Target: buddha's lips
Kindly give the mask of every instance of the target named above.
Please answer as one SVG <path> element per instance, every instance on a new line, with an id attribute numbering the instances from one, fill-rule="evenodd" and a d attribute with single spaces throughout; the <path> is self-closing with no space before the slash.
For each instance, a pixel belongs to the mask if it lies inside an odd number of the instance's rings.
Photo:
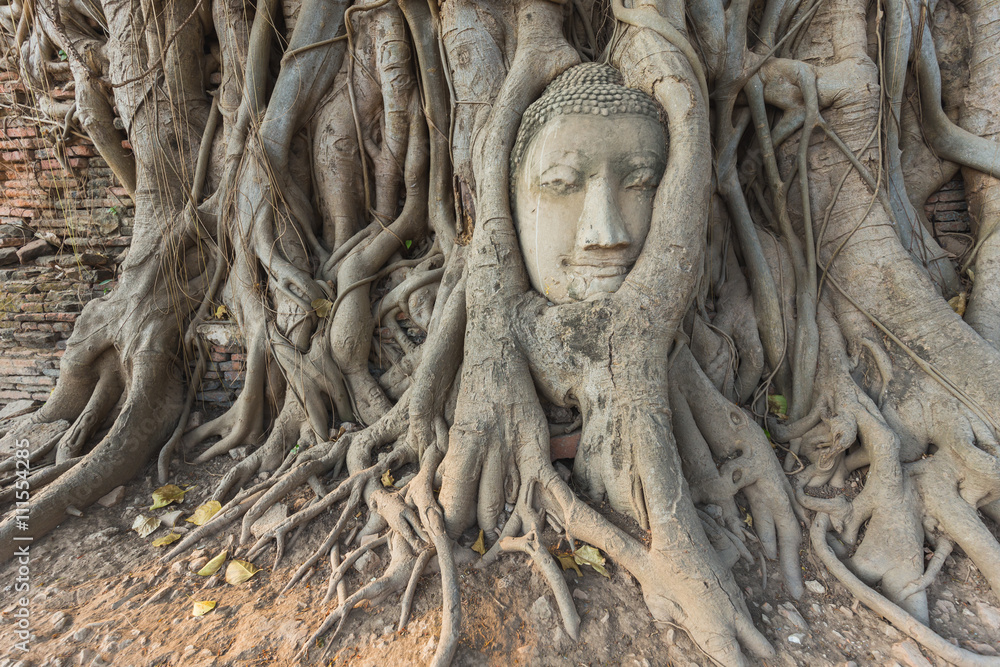
<path id="1" fill-rule="evenodd" d="M 579 271 L 587 276 L 595 278 L 607 278 L 619 276 L 627 274 L 631 269 L 635 262 L 626 263 L 616 262 L 568 262 L 565 266 Z"/>

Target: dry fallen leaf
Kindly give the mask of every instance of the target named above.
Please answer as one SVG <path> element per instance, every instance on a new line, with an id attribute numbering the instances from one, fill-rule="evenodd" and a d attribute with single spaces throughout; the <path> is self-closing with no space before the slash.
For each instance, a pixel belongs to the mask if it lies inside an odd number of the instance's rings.
<path id="1" fill-rule="evenodd" d="M 227 319 L 228 311 L 225 305 L 221 305 L 216 308 L 215 313 L 215 319 Z"/>
<path id="2" fill-rule="evenodd" d="M 767 396 L 768 410 L 769 412 L 780 417 L 785 417 L 787 414 L 788 405 L 787 400 L 783 395 L 777 394 Z"/>
<path id="3" fill-rule="evenodd" d="M 381 482 L 383 486 L 389 488 L 393 487 L 395 480 L 390 470 L 386 470 L 381 477 Z"/>
<path id="4" fill-rule="evenodd" d="M 246 581 L 260 570 L 251 563 L 243 560 L 233 560 L 228 564 L 225 576 L 225 581 L 231 585 L 237 585 Z"/>
<path id="5" fill-rule="evenodd" d="M 574 554 L 574 558 L 577 563 L 583 565 L 588 565 L 605 577 L 610 578 L 610 576 L 604 567 L 605 562 L 605 558 L 600 555 L 600 551 L 591 545 L 584 545 L 577 548 Z"/>
<path id="6" fill-rule="evenodd" d="M 567 570 L 571 569 L 575 570 L 578 576 L 582 577 L 583 575 L 574 557 L 568 554 L 557 554 L 556 556 L 563 570 Z"/>
<path id="7" fill-rule="evenodd" d="M 330 313 L 334 304 L 326 299 L 316 299 L 311 302 L 311 306 L 315 311 L 317 316 L 321 318 L 326 318 Z"/>
<path id="8" fill-rule="evenodd" d="M 137 532 L 139 536 L 143 538 L 149 535 L 153 532 L 160 526 L 161 522 L 158 518 L 139 515 L 134 521 L 131 529 Z"/>
<path id="9" fill-rule="evenodd" d="M 202 616 L 213 610 L 216 606 L 216 601 L 196 601 L 193 605 L 193 616 L 196 617 Z"/>
<path id="10" fill-rule="evenodd" d="M 960 316 L 964 316 L 968 301 L 966 292 L 962 292 L 948 301 L 949 304 L 956 313 Z"/>
<path id="11" fill-rule="evenodd" d="M 483 530 L 480 530 L 478 537 L 474 544 L 471 547 L 472 550 L 478 553 L 482 556 L 486 554 L 486 549 Z"/>
<path id="12" fill-rule="evenodd" d="M 186 489 L 182 489 L 176 485 L 172 484 L 168 484 L 159 488 L 153 492 L 152 496 L 154 503 L 149 509 L 152 510 L 165 507 L 175 502 L 182 502 L 185 493 L 196 487 L 190 487 Z"/>
<path id="13" fill-rule="evenodd" d="M 179 540 L 181 536 L 177 533 L 172 532 L 167 535 L 163 537 L 155 539 L 151 544 L 155 547 L 160 547 L 168 545 Z"/>
<path id="14" fill-rule="evenodd" d="M 219 570 L 225 561 L 229 551 L 223 551 L 212 559 L 201 569 L 197 573 L 198 575 L 206 577 L 213 575 Z"/>
<path id="15" fill-rule="evenodd" d="M 221 510 L 221 504 L 216 499 L 205 503 L 197 508 L 192 516 L 186 519 L 186 521 L 201 526 L 208 522 L 213 516 Z"/>

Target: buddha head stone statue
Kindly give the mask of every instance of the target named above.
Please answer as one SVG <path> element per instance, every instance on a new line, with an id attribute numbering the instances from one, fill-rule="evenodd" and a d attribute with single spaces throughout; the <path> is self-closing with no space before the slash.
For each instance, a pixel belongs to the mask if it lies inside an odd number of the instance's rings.
<path id="1" fill-rule="evenodd" d="M 554 80 L 524 114 L 511 157 L 511 183 L 515 223 L 530 282 L 535 289 L 557 305 L 589 299 L 617 291 L 637 259 L 649 231 L 655 192 L 667 163 L 667 137 L 659 105 L 644 92 L 624 87 L 619 71 L 599 63 L 587 63 L 571 68 Z"/>

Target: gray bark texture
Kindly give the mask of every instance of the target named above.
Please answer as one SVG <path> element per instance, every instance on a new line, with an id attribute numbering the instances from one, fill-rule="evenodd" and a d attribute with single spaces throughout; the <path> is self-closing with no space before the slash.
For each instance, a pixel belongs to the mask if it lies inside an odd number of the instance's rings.
<path id="1" fill-rule="evenodd" d="M 171 560 L 207 534 L 233 531 L 243 558 L 281 560 L 292 532 L 324 513 L 339 517 L 327 538 L 287 584 L 290 589 L 320 560 L 332 562 L 326 620 L 303 649 L 303 658 L 319 659 L 318 638 L 337 633 L 360 601 L 398 596 L 405 626 L 418 578 L 433 571 L 443 587 L 444 614 L 433 665 L 447 665 L 455 655 L 462 619 L 458 571 L 469 564 L 468 535 L 481 535 L 486 549 L 476 568 L 522 553 L 552 586 L 567 633 L 577 639 L 581 622 L 555 556 L 590 545 L 638 581 L 654 619 L 681 627 L 714 664 L 740 665 L 775 654 L 752 621 L 731 569 L 740 558 L 778 561 L 772 584 L 800 597 L 802 539 L 857 598 L 946 660 L 959 665 L 1000 664 L 950 644 L 929 629 L 927 589 L 954 546 L 964 550 L 1000 595 L 1000 457 L 1000 75 L 1000 2 L 984 0 L 5 0 L 0 11 L 7 66 L 16 69 L 43 113 L 85 131 L 136 202 L 134 239 L 115 291 L 85 307 L 68 344 L 58 385 L 45 406 L 6 433 L 11 439 L 51 421 L 70 424 L 61 437 L 32 449 L 34 487 L 30 526 L 36 538 L 154 462 L 164 484 L 179 456 L 199 463 L 248 445 L 213 492 L 223 511 L 175 545 Z M 586 62 L 602 63 L 659 106 L 662 172 L 621 186 L 648 210 L 648 232 L 613 290 L 554 304 L 542 293 L 518 232 L 511 156 L 525 112 L 562 73 Z M 196 328 L 225 312 L 246 345 L 246 386 L 231 409 L 202 425 L 188 427 L 208 352 Z M 972 252 L 957 258 L 940 248 L 922 202 L 961 170 L 977 234 Z M 585 193 L 585 215 L 618 225 L 621 200 L 598 172 L 579 175 L 607 189 Z M 354 592 L 342 585 L 349 566 L 371 548 L 389 553 L 386 571 Z M 258 540 L 248 528 L 270 508 L 307 485 L 311 500 Z M 630 238 L 586 231 L 585 248 L 612 257 Z M 552 437 L 570 433 L 580 440 L 572 460 L 553 463 Z M 0 523 L 0 560 L 12 557 L 17 524 L 10 513 Z M 45 101 L 54 83 L 75 86 L 74 106 Z M 0 463 L 4 499 L 17 484 L 10 461 Z M 561 175 L 543 184 L 564 193 L 577 187 Z M 357 515 L 366 517 L 360 531 L 345 530 Z"/>

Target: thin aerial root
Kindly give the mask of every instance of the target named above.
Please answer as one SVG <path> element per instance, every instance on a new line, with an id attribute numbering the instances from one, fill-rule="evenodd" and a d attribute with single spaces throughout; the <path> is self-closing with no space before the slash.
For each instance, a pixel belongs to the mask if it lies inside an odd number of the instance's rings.
<path id="1" fill-rule="evenodd" d="M 178 556 L 204 538 L 215 534 L 237 521 L 250 509 L 258 498 L 266 489 L 262 488 L 242 499 L 238 496 L 221 509 L 209 522 L 197 528 L 185 537 L 169 552 L 161 558 L 161 562 L 167 562 Z"/>
<path id="2" fill-rule="evenodd" d="M 575 641 L 579 639 L 579 630 L 581 621 L 574 604 L 566 581 L 551 555 L 541 545 L 536 531 L 532 530 L 529 534 L 521 537 L 503 539 L 502 548 L 506 551 L 519 551 L 531 557 L 533 561 L 545 577 L 556 599 L 567 634 Z"/>
<path id="3" fill-rule="evenodd" d="M 60 428 L 57 433 L 51 437 L 35 450 L 29 453 L 29 463 L 33 464 L 36 463 L 46 456 L 55 448 L 69 428 L 70 424 L 66 422 L 66 428 Z M 24 460 L 11 456 L 0 463 L 0 473 L 14 471 L 19 460 Z"/>
<path id="4" fill-rule="evenodd" d="M 285 543 L 285 533 L 280 531 L 274 537 L 276 550 L 274 562 L 272 567 L 272 571 L 276 571 L 280 561 L 284 553 Z"/>
<path id="5" fill-rule="evenodd" d="M 76 457 L 47 467 L 31 476 L 27 479 L 27 486 L 32 492 L 36 492 L 46 485 L 54 481 L 65 472 L 72 468 L 84 458 L 82 457 Z M 16 488 L 14 484 L 14 477 L 10 480 L 4 480 L 5 483 L 10 482 L 11 487 L 0 493 L 0 503 L 5 503 L 14 500 Z"/>
<path id="6" fill-rule="evenodd" d="M 443 606 L 442 627 L 437 649 L 431 663 L 431 667 L 448 667 L 451 663 L 458 645 L 462 615 L 461 600 L 457 571 L 451 541 L 446 532 L 443 515 L 438 507 L 432 507 L 427 512 L 429 527 L 437 553 L 441 573 Z"/>
<path id="7" fill-rule="evenodd" d="M 366 600 L 372 600 L 401 587 L 402 580 L 409 575 L 408 565 L 412 564 L 412 558 L 394 565 L 382 576 L 356 592 L 329 614 L 319 628 L 305 643 L 293 662 L 300 663 L 311 645 L 335 623 L 338 625 L 327 640 L 327 652 L 332 644 L 332 640 L 338 636 L 351 611 L 359 604 Z M 384 543 L 387 538 L 383 537 L 379 539 Z"/>
<path id="8" fill-rule="evenodd" d="M 522 525 L 522 519 L 516 508 L 504 526 L 498 540 L 474 566 L 478 569 L 483 569 L 493 564 L 503 552 L 501 545 L 505 538 L 514 537 L 520 533 Z"/>
<path id="9" fill-rule="evenodd" d="M 810 530 L 810 535 L 813 548 L 827 569 L 859 600 L 874 611 L 888 620 L 899 629 L 943 659 L 959 667 L 1000 667 L 1000 657 L 992 657 L 980 655 L 953 645 L 907 612 L 874 590 L 858 578 L 836 556 L 826 540 L 826 535 L 830 527 L 830 516 L 822 513 L 816 516 Z"/>
<path id="10" fill-rule="evenodd" d="M 338 605 L 343 605 L 346 600 L 346 585 L 344 581 L 335 582 L 333 576 L 340 566 L 340 546 L 339 542 L 335 541 L 330 552 L 330 567 L 331 573 L 328 588 L 323 600 L 322 604 L 326 606 L 332 599 L 335 591 L 338 599 Z"/>
<path id="11" fill-rule="evenodd" d="M 314 460 L 305 463 L 281 477 L 278 481 L 244 518 L 240 539 L 241 544 L 248 543 L 250 534 L 250 526 L 283 497 L 291 492 L 312 475 L 323 472 L 324 465 L 322 461 Z"/>
<path id="12" fill-rule="evenodd" d="M 300 567 L 282 590 L 282 595 L 290 590 L 307 570 L 315 565 L 324 554 L 330 553 L 334 550 L 339 552 L 339 546 L 337 542 L 348 520 L 354 512 L 357 503 L 351 502 L 343 510 L 340 518 L 324 542 Z M 335 572 L 339 563 L 332 568 Z M 330 600 L 325 599 L 324 604 Z"/>
<path id="13" fill-rule="evenodd" d="M 196 339 L 196 368 L 189 387 L 182 412 L 170 438 L 160 451 L 157 462 L 158 478 L 160 484 L 166 484 L 169 477 L 169 468 L 175 452 L 183 437 L 196 396 L 196 388 L 199 387 L 207 367 L 207 354 L 205 342 L 200 337 Z M 217 107 L 217 102 L 213 99 L 213 112 Z M 206 301 L 210 298 L 206 294 Z"/>
<path id="14" fill-rule="evenodd" d="M 948 556 L 952 553 L 953 547 L 953 543 L 948 539 L 942 536 L 938 538 L 938 544 L 933 556 L 929 562 L 924 574 L 918 579 L 904 587 L 898 596 L 898 599 L 904 600 L 912 595 L 926 590 L 933 582 L 942 568 Z"/>
<path id="15" fill-rule="evenodd" d="M 412 604 L 418 582 L 423 572 L 433 556 L 436 552 L 431 548 L 427 548 L 419 553 L 412 571 L 410 577 L 407 587 L 401 600 L 400 620 L 397 629 L 399 631 L 403 630 L 407 624 L 412 610 Z"/>
<path id="16" fill-rule="evenodd" d="M 350 491 L 350 499 L 342 511 L 338 526 L 341 531 L 349 517 L 361 502 L 361 491 L 365 485 L 356 483 L 357 478 L 352 478 L 345 481 L 321 500 L 306 507 L 286 519 L 283 523 L 262 535 L 250 549 L 250 553 L 255 555 L 260 553 L 277 534 L 286 532 L 297 526 L 303 525 L 332 505 L 343 500 Z M 322 555 L 326 550 L 316 552 Z"/>
<path id="17" fill-rule="evenodd" d="M 338 586 L 343 579 L 347 571 L 360 557 L 366 553 L 384 545 L 388 543 L 388 535 L 384 535 L 360 546 L 345 557 L 339 567 L 331 577 L 331 582 Z"/>

